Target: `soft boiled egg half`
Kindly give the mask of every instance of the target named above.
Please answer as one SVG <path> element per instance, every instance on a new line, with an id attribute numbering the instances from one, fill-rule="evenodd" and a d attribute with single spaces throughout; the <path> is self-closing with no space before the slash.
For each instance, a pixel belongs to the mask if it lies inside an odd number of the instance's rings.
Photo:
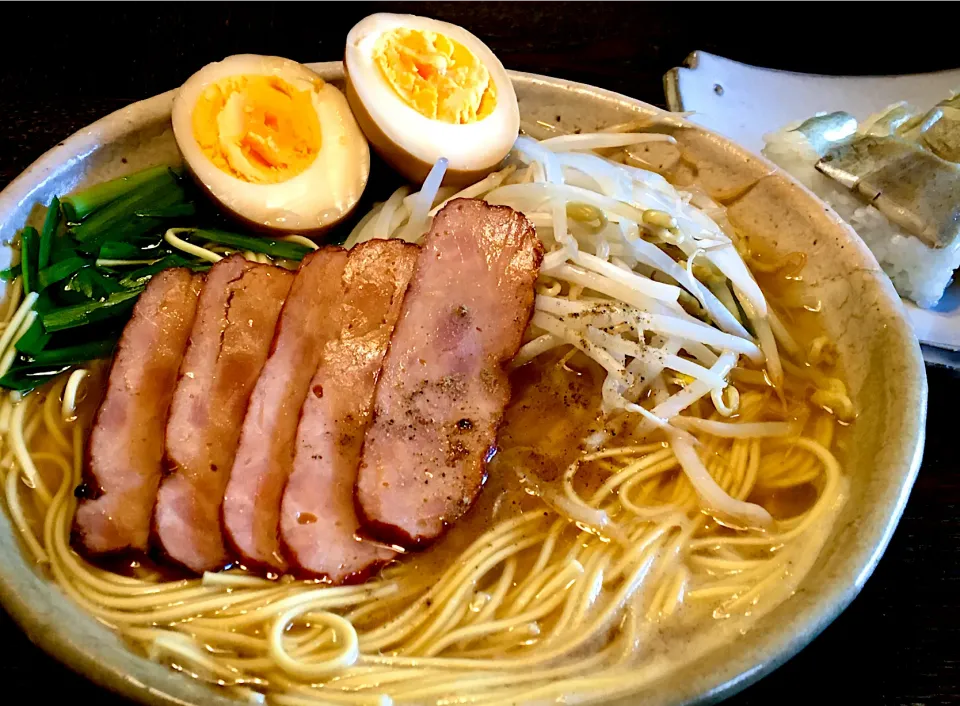
<path id="1" fill-rule="evenodd" d="M 380 13 L 365 18 L 349 32 L 345 49 L 346 91 L 351 108 L 371 144 L 388 163 L 413 182 L 421 182 L 439 157 L 449 160 L 444 184 L 460 185 L 474 182 L 496 168 L 507 154 L 518 136 L 520 117 L 515 91 L 503 66 L 483 42 L 463 28 L 447 23 L 417 16 Z"/>
<path id="2" fill-rule="evenodd" d="M 232 214 L 256 228 L 282 233 L 317 233 L 342 220 L 356 205 L 369 178 L 369 147 L 341 92 L 303 65 L 283 58 L 254 55 L 236 55 L 203 67 L 182 86 L 174 101 L 172 117 L 176 140 L 189 170 L 210 195 Z"/>

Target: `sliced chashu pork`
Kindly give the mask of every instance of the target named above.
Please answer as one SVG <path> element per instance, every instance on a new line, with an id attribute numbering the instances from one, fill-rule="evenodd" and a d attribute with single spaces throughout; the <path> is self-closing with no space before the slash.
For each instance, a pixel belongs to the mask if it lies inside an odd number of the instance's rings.
<path id="1" fill-rule="evenodd" d="M 282 499 L 281 536 L 288 557 L 304 575 L 325 578 L 336 584 L 364 579 L 379 565 L 395 556 L 393 552 L 376 544 L 357 540 L 358 522 L 354 506 L 354 489 L 364 433 L 368 425 L 376 380 L 420 248 L 399 240 L 373 240 L 351 249 L 344 276 L 344 297 L 339 309 L 329 315 L 337 317 L 341 329 L 339 338 L 326 344 L 316 373 L 311 381 L 298 428 L 294 466 Z"/>
<path id="2" fill-rule="evenodd" d="M 338 318 L 333 315 L 341 303 L 343 274 L 348 252 L 340 247 L 326 247 L 309 254 L 301 264 L 282 310 L 270 353 L 250 398 L 223 502 L 223 526 L 227 540 L 248 565 L 278 571 L 287 568 L 279 544 L 279 520 L 281 497 L 292 467 L 295 436 L 301 408 L 324 346 L 339 334 Z"/>
<path id="3" fill-rule="evenodd" d="M 379 377 L 374 400 L 374 420 L 366 435 L 356 489 L 356 504 L 364 531 L 381 541 L 413 549 L 432 542 L 473 504 L 484 482 L 486 461 L 494 448 L 496 432 L 509 396 L 509 385 L 502 366 L 515 355 L 532 310 L 542 248 L 532 225 L 524 216 L 507 207 L 486 205 L 483 201 L 458 199 L 439 211 L 427 236 Z"/>
<path id="4" fill-rule="evenodd" d="M 281 307 L 290 289 L 295 274 L 279 267 L 251 262 L 236 254 L 215 264 L 208 273 L 199 301 L 197 315 L 183 361 L 166 431 L 166 461 L 168 474 L 161 483 L 154 515 L 154 530 L 161 549 L 169 558 L 196 572 L 221 569 L 228 561 L 221 530 L 221 506 L 249 398 L 269 353 Z"/>
<path id="5" fill-rule="evenodd" d="M 202 277 L 182 268 L 164 270 L 153 277 L 138 301 L 120 339 L 110 373 L 105 397 L 97 413 L 88 444 L 85 477 L 75 521 L 75 536 L 84 549 L 93 553 L 107 553 L 128 549 L 145 550 L 148 544 L 152 514 L 161 477 L 166 421 L 181 362 L 195 315 Z"/>

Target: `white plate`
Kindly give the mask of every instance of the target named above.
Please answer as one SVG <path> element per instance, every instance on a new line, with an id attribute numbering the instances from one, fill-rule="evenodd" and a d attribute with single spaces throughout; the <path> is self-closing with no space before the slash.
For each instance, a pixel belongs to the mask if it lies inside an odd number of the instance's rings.
<path id="1" fill-rule="evenodd" d="M 781 128 L 789 122 L 804 119 L 820 111 L 845 111 L 861 119 L 893 103 L 904 100 L 920 108 L 930 107 L 960 87 L 960 70 L 912 75 L 852 77 L 836 77 L 788 72 L 756 67 L 698 51 L 689 56 L 683 68 L 672 69 L 665 77 L 666 99 L 671 110 L 694 111 L 691 121 L 730 138 L 746 148 L 759 153 L 763 146 L 762 135 Z M 954 282 L 934 310 L 925 310 L 905 301 L 911 324 L 924 347 L 924 357 L 929 362 L 960 368 L 960 282 Z"/>

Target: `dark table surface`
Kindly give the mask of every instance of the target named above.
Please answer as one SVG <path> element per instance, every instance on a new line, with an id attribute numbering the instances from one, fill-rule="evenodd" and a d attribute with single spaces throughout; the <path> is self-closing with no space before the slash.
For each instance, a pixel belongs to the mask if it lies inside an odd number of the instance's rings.
<path id="1" fill-rule="evenodd" d="M 954 68 L 960 61 L 951 42 L 925 41 L 911 45 L 892 30 L 890 15 L 837 5 L 763 6 L 766 10 L 731 10 L 732 4 L 490 3 L 335 3 L 179 4 L 39 5 L 8 10 L 0 50 L 0 188 L 61 139 L 111 111 L 176 86 L 202 65 L 235 53 L 279 54 L 303 62 L 340 59 L 347 30 L 360 18 L 375 11 L 409 11 L 462 24 L 488 42 L 508 68 L 564 77 L 614 90 L 657 104 L 663 104 L 662 75 L 697 48 L 751 63 L 783 69 L 837 74 L 908 73 Z M 948 370 L 929 368 L 930 402 L 923 466 L 904 516 L 882 561 L 860 596 L 819 638 L 779 670 L 728 702 L 740 706 L 780 703 L 837 703 L 904 706 L 960 703 L 960 482 L 952 433 L 960 376 Z M 0 680 L 4 694 L 30 693 L 41 703 L 93 703 L 116 706 L 129 703 L 72 674 L 28 642 L 6 614 L 0 611 Z M 788 32 L 770 34 L 778 16 L 787 18 Z"/>

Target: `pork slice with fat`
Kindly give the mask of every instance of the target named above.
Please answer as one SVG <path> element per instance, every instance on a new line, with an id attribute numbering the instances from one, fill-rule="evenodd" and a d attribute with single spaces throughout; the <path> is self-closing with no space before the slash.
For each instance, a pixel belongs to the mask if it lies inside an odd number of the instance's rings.
<path id="1" fill-rule="evenodd" d="M 110 372 L 105 397 L 97 413 L 88 443 L 84 482 L 78 493 L 81 499 L 75 518 L 75 537 L 84 549 L 95 554 L 116 552 L 128 549 L 145 550 L 148 545 L 152 515 L 161 477 L 166 421 L 181 362 L 195 315 L 202 277 L 183 267 L 163 271 L 153 277 L 139 298 L 120 339 Z"/>
<path id="2" fill-rule="evenodd" d="M 347 259 L 347 251 L 338 247 L 326 247 L 311 253 L 302 262 L 283 307 L 269 355 L 251 395 L 243 422 L 239 443 L 224 496 L 222 516 L 226 538 L 247 565 L 278 571 L 286 569 L 279 542 L 279 519 L 282 494 L 292 468 L 295 437 L 301 408 L 325 344 L 339 335 L 336 313 L 342 296 L 342 277 Z"/>
<path id="3" fill-rule="evenodd" d="M 279 267 L 251 262 L 237 254 L 216 263 L 208 273 L 199 300 L 197 313 L 171 407 L 166 436 L 166 461 L 168 474 L 161 483 L 154 515 L 154 530 L 161 549 L 172 560 L 198 573 L 222 568 L 229 560 L 221 530 L 221 506 L 249 398 L 267 358 L 281 308 L 290 288 L 295 274 Z"/>
<path id="4" fill-rule="evenodd" d="M 516 354 L 532 310 L 542 248 L 532 225 L 523 215 L 504 206 L 492 206 L 477 200 L 457 199 L 438 212 L 425 241 L 377 382 L 371 426 L 366 434 L 356 489 L 356 504 L 363 530 L 380 541 L 413 549 L 429 544 L 474 503 L 485 479 L 485 464 L 494 449 L 496 433 L 509 397 L 509 386 L 503 366 Z"/>
<path id="5" fill-rule="evenodd" d="M 335 584 L 361 580 L 395 555 L 391 550 L 355 537 L 359 525 L 354 506 L 354 488 L 363 436 L 369 422 L 375 383 L 420 248 L 399 240 L 373 240 L 352 248 L 344 274 L 344 298 L 338 313 L 341 336 L 327 343 L 301 412 L 293 470 L 282 499 L 281 534 L 286 552 L 301 574 L 325 578 Z"/>

